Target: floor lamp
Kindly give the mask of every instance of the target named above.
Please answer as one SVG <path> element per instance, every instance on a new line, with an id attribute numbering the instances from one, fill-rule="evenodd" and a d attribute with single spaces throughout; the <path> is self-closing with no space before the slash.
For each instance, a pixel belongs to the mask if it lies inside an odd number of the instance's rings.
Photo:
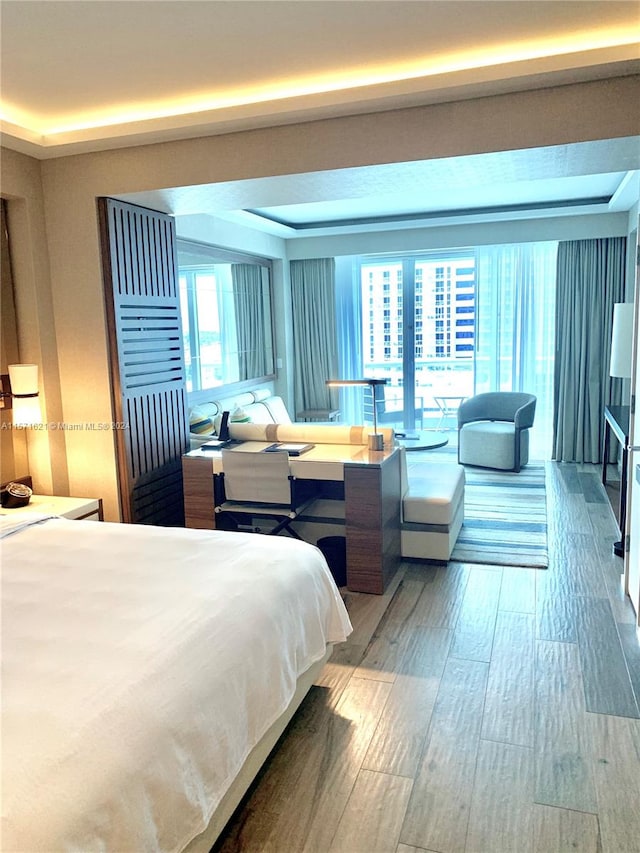
<path id="1" fill-rule="evenodd" d="M 384 385 L 388 384 L 388 379 L 363 378 L 354 380 L 326 380 L 327 387 L 340 387 L 357 386 L 370 387 L 373 401 L 373 433 L 368 435 L 368 449 L 374 451 L 381 451 L 384 447 L 384 439 L 383 435 L 377 433 L 376 395 L 375 390 L 376 386 Z"/>

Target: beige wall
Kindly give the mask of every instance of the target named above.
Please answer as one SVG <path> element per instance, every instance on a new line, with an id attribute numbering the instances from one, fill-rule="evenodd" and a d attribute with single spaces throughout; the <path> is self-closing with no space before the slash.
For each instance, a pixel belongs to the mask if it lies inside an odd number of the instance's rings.
<path id="1" fill-rule="evenodd" d="M 40 163 L 26 156 L 3 149 L 1 162 L 1 194 L 6 201 L 17 327 L 17 351 L 15 355 L 20 361 L 39 364 L 39 389 L 45 420 L 55 422 L 62 419 L 55 319 L 52 304 Z M 25 430 L 28 459 L 23 459 L 22 447 L 14 447 L 15 460 L 3 460 L 3 467 L 15 465 L 15 475 L 32 474 L 35 489 L 43 493 L 68 494 L 67 457 L 64 435 L 44 423 L 41 428 Z M 11 451 L 3 444 L 3 454 Z"/>
<path id="2" fill-rule="evenodd" d="M 40 267 L 46 267 L 41 207 L 43 201 L 51 287 L 45 294 L 41 282 L 30 290 L 38 299 L 39 328 L 46 341 L 57 340 L 61 420 L 72 426 L 111 422 L 111 402 L 95 197 L 167 187 L 208 183 L 256 177 L 550 145 L 634 135 L 638 130 L 635 118 L 639 78 L 628 77 L 604 81 L 354 117 L 348 117 L 163 144 L 58 158 L 41 162 L 42 194 L 31 200 L 31 208 L 38 209 L 38 227 L 32 230 L 32 254 Z M 107 519 L 118 518 L 116 473 L 112 434 L 108 431 L 73 429 L 64 434 L 70 494 L 103 497 Z M 4 157 L 2 164 L 3 195 L 6 163 L 15 185 L 20 173 L 27 185 L 38 164 Z M 30 322 L 25 306 L 19 313 L 19 324 Z M 53 419 L 47 396 L 48 420 Z"/>

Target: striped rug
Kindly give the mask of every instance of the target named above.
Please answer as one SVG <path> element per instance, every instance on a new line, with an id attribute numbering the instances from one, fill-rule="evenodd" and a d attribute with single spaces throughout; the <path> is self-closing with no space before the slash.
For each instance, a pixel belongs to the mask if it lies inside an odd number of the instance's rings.
<path id="1" fill-rule="evenodd" d="M 530 463 L 517 474 L 485 470 L 465 465 L 465 516 L 463 526 L 451 556 L 452 561 L 540 568 L 548 568 L 546 496 L 544 462 Z"/>

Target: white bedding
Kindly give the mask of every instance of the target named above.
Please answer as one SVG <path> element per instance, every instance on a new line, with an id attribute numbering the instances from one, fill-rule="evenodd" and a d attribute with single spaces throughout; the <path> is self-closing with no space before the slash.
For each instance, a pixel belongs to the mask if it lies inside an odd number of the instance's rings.
<path id="1" fill-rule="evenodd" d="M 32 522 L 2 539 L 2 849 L 6 851 L 178 851 L 201 831 L 250 750 L 290 702 L 297 677 L 324 654 L 326 643 L 343 641 L 351 630 L 347 613 L 322 555 L 316 548 L 291 539 L 214 531 L 156 528 L 54 518 Z"/>

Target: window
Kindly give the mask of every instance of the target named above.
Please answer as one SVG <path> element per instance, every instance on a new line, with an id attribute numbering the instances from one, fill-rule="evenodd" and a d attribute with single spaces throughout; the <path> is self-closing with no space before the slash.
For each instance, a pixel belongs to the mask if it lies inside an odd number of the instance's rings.
<path id="1" fill-rule="evenodd" d="M 402 387 L 408 402 L 410 386 L 425 403 L 423 423 L 428 424 L 434 396 L 467 395 L 488 390 L 527 390 L 539 397 L 536 418 L 540 436 L 553 434 L 544 426 L 548 413 L 552 414 L 553 362 L 553 320 L 555 308 L 555 243 L 527 243 L 425 252 L 411 255 L 377 256 L 357 260 L 361 278 L 348 282 L 353 291 L 359 289 L 358 302 L 365 300 L 365 284 L 372 282 L 378 300 L 366 325 L 362 322 L 362 309 L 356 308 L 351 335 L 341 337 L 339 352 L 351 352 L 352 341 L 358 341 L 360 362 L 353 374 L 388 378 L 395 387 Z M 382 303 L 386 280 L 399 284 L 392 297 L 393 313 L 389 328 Z M 400 413 L 398 426 L 415 429 L 411 411 Z M 346 419 L 358 419 L 360 412 L 345 412 Z"/>

